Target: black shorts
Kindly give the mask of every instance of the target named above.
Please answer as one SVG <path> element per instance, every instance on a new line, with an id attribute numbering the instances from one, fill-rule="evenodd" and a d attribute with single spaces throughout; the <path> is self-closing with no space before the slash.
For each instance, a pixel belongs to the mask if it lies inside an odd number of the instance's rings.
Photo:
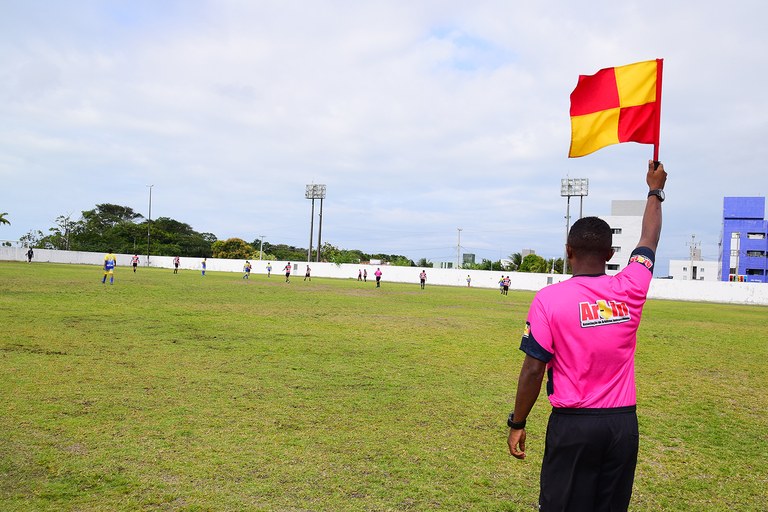
<path id="1" fill-rule="evenodd" d="M 553 408 L 547 427 L 545 450 L 541 472 L 539 505 L 542 512 L 553 510 L 594 511 L 627 510 L 631 496 L 639 444 L 639 432 L 635 406 L 610 409 L 565 409 Z"/>

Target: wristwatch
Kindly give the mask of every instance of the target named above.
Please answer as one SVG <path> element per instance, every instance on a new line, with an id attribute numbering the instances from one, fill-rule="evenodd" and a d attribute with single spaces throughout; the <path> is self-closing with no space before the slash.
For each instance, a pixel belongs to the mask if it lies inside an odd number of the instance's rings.
<path id="1" fill-rule="evenodd" d="M 514 415 L 514 411 L 510 413 L 508 417 L 507 422 L 508 427 L 515 430 L 519 430 L 524 429 L 526 424 L 526 420 L 524 420 L 520 422 L 515 422 L 513 421 Z"/>
<path id="2" fill-rule="evenodd" d="M 659 199 L 660 202 L 663 202 L 665 199 L 665 194 L 663 189 L 653 189 L 648 192 L 648 197 L 655 196 Z"/>

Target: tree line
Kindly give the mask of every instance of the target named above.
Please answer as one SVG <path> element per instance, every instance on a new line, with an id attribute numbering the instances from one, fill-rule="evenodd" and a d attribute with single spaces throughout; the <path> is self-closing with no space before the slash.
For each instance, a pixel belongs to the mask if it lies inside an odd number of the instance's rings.
<path id="1" fill-rule="evenodd" d="M 57 216 L 54 225 L 45 233 L 40 230 L 27 232 L 20 240 L 26 246 L 37 248 L 95 252 L 105 252 L 109 250 L 124 254 L 146 254 L 200 258 L 259 259 L 282 261 L 307 261 L 308 249 L 285 244 L 277 244 L 255 240 L 250 243 L 240 238 L 219 239 L 212 233 L 195 231 L 190 225 L 167 217 L 162 217 L 149 221 L 130 207 L 106 203 L 96 205 L 94 209 L 82 211 L 79 219 L 73 220 L 68 216 Z M 372 254 L 357 250 L 343 249 L 326 242 L 320 248 L 320 260 L 339 264 L 368 262 L 376 260 L 392 265 L 431 268 L 434 263 L 423 257 L 415 262 L 404 255 L 380 253 Z M 507 261 L 483 259 L 480 263 L 462 265 L 463 269 L 546 273 L 553 270 L 562 274 L 563 262 L 561 258 L 547 260 L 533 253 L 522 257 L 520 253 L 513 253 Z M 317 248 L 310 255 L 310 261 L 317 261 Z M 0 217 L 0 223 L 8 223 L 4 212 Z"/>

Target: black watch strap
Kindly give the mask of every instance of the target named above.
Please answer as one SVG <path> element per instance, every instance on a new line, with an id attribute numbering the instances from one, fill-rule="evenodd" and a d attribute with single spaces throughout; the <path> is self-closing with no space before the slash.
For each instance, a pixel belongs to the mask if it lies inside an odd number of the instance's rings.
<path id="1" fill-rule="evenodd" d="M 508 417 L 507 422 L 508 427 L 515 430 L 520 430 L 525 428 L 526 424 L 526 420 L 524 420 L 520 422 L 514 422 L 513 420 L 514 416 L 514 412 L 511 412 Z"/>
<path id="2" fill-rule="evenodd" d="M 661 203 L 665 200 L 665 194 L 663 190 L 664 189 L 653 189 L 648 192 L 648 197 L 655 196 L 656 196 Z"/>

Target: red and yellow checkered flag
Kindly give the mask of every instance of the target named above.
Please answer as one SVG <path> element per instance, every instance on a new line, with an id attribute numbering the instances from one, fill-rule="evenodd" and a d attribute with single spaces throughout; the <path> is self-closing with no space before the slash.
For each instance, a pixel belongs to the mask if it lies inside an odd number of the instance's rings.
<path id="1" fill-rule="evenodd" d="M 581 157 L 609 145 L 626 142 L 635 142 L 654 145 L 654 160 L 658 160 L 661 102 L 661 91 L 663 58 L 621 66 L 603 69 L 590 76 L 581 75 L 576 86 L 570 97 L 571 101 L 570 113 L 572 133 L 569 157 Z"/>

